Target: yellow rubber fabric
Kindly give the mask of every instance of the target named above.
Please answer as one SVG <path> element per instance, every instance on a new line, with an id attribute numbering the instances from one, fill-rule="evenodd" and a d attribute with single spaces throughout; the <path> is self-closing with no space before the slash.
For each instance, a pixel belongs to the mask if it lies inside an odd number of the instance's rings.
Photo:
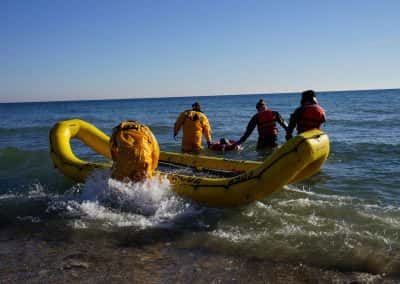
<path id="1" fill-rule="evenodd" d="M 203 113 L 197 111 L 189 110 L 181 113 L 177 119 L 174 128 L 174 132 L 178 133 L 181 127 L 183 128 L 182 147 L 182 152 L 197 152 L 201 151 L 202 147 L 202 139 L 203 133 L 205 137 L 207 142 L 211 142 L 211 127 L 207 118 Z"/>
<path id="2" fill-rule="evenodd" d="M 153 175 L 153 171 L 157 168 L 160 151 L 158 143 L 150 129 L 146 126 L 134 121 L 125 121 L 113 129 L 113 133 L 110 142 L 110 146 L 113 162 L 112 172 L 111 177 L 120 180 L 129 179 L 133 181 L 140 181 Z"/>
<path id="3" fill-rule="evenodd" d="M 264 198 L 270 194 L 281 189 L 286 185 L 304 180 L 318 172 L 328 157 L 330 149 L 329 138 L 322 130 L 310 130 L 294 137 L 277 149 L 262 162 L 248 161 L 239 161 L 220 158 L 178 153 L 160 152 L 160 161 L 167 162 L 193 167 L 197 169 L 215 169 L 239 172 L 237 176 L 229 178 L 208 178 L 161 172 L 154 171 L 170 180 L 172 190 L 179 195 L 190 199 L 198 203 L 214 207 L 229 207 L 243 205 Z M 55 124 L 50 133 L 50 140 L 51 156 L 56 167 L 67 176 L 77 181 L 83 181 L 95 168 L 109 168 L 112 164 L 85 162 L 75 157 L 70 146 L 70 138 L 76 138 L 80 139 L 95 151 L 107 158 L 111 158 L 108 137 L 102 132 L 93 126 L 81 120 L 70 120 Z"/>

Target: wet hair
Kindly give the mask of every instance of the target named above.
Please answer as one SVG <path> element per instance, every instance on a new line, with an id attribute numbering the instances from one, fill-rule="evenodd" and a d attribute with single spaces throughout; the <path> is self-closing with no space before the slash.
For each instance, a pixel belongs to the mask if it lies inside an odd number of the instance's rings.
<path id="1" fill-rule="evenodd" d="M 201 107 L 199 103 L 197 102 L 196 102 L 192 104 L 192 108 L 196 107 L 200 108 Z"/>
<path id="2" fill-rule="evenodd" d="M 256 107 L 257 109 L 262 106 L 266 106 L 266 104 L 264 100 L 262 99 L 261 99 L 257 102 Z"/>
<path id="3" fill-rule="evenodd" d="M 301 103 L 308 102 L 315 102 L 316 100 L 315 101 L 316 96 L 314 91 L 312 90 L 307 90 L 303 92 L 302 93 Z"/>

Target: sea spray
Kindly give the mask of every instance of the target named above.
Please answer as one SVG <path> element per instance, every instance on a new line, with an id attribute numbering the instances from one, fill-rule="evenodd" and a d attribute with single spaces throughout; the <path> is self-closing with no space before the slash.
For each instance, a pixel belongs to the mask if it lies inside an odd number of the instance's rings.
<path id="1" fill-rule="evenodd" d="M 82 188 L 82 192 L 77 198 L 66 202 L 66 209 L 70 216 L 79 217 L 72 221 L 75 228 L 86 228 L 91 221 L 104 227 L 124 227 L 129 226 L 141 228 L 145 228 L 151 226 L 166 226 L 174 220 L 178 215 L 187 214 L 192 214 L 191 209 L 191 204 L 182 199 L 173 193 L 169 181 L 166 177 L 158 175 L 144 181 L 136 183 L 132 182 L 121 182 L 110 178 L 110 174 L 109 170 L 100 170 L 91 175 Z"/>

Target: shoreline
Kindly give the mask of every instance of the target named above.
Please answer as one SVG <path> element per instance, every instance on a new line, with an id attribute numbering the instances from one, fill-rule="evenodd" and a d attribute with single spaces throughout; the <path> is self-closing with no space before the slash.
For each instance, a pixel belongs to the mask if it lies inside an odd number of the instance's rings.
<path id="1" fill-rule="evenodd" d="M 223 254 L 200 248 L 185 248 L 181 241 L 183 233 L 163 230 L 157 230 L 133 232 L 126 228 L 115 232 L 76 230 L 58 222 L 32 223 L 23 222 L 3 228 L 0 232 L 0 254 L 2 261 L 0 268 L 0 283 L 77 283 L 131 283 L 294 283 L 398 283 L 400 279 L 392 276 L 359 272 L 344 272 L 314 267 L 302 264 L 279 263 L 262 259 L 243 257 L 232 254 Z"/>

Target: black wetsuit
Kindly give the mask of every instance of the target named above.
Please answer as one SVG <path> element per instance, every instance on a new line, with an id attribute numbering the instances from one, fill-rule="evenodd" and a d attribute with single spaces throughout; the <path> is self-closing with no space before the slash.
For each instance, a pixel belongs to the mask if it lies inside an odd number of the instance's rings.
<path id="1" fill-rule="evenodd" d="M 257 143 L 257 149 L 260 149 L 268 147 L 276 147 L 277 145 L 277 135 L 272 133 L 267 135 L 261 136 L 259 135 Z M 246 139 L 250 136 L 254 129 L 258 124 L 258 117 L 259 113 L 256 113 L 251 119 L 248 124 L 245 132 L 242 137 L 241 137 L 237 143 L 237 144 L 241 144 L 246 141 Z M 287 131 L 287 127 L 286 123 L 279 113 L 275 111 L 271 111 L 274 113 L 276 122 L 277 122 Z"/>

